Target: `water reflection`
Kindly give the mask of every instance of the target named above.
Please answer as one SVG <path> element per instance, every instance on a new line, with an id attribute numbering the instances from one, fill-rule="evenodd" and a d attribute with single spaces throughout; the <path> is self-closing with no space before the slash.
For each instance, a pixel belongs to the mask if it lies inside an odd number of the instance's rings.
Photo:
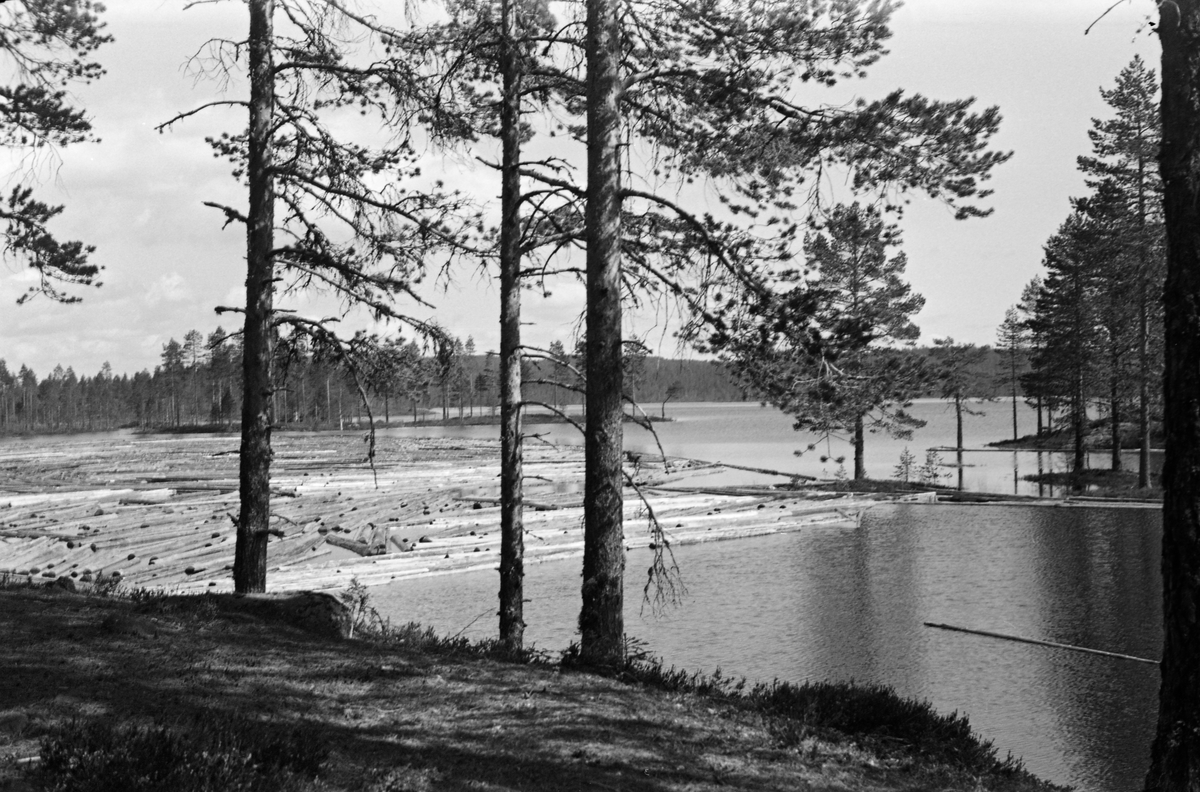
<path id="1" fill-rule="evenodd" d="M 1156 704 L 1157 666 L 929 629 L 922 622 L 939 622 L 1065 642 L 1152 658 L 1159 652 L 1158 512 L 1142 510 L 940 506 L 883 506 L 868 512 L 859 528 L 820 527 L 789 535 L 677 548 L 689 594 L 686 604 L 662 618 L 634 614 L 641 595 L 643 557 L 635 552 L 628 561 L 628 629 L 670 664 L 709 671 L 715 668 L 759 680 L 850 679 L 894 685 L 902 694 L 930 699 L 939 710 L 967 712 L 975 728 L 1005 751 L 1023 756 L 1030 770 L 1056 781 L 1103 792 L 1137 788 L 1142 782 Z M 479 614 L 494 611 L 497 585 L 494 573 L 402 582 L 380 589 L 375 599 L 397 619 L 415 618 L 454 634 Z M 578 606 L 579 564 L 563 562 L 530 567 L 527 640 L 560 649 L 572 639 Z M 466 632 L 481 637 L 495 633 L 490 614 Z"/>

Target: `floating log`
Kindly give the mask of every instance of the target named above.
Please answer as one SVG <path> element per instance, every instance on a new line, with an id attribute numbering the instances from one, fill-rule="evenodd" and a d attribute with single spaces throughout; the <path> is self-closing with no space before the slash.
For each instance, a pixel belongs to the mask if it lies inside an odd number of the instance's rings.
<path id="1" fill-rule="evenodd" d="M 973 629 L 940 623 L 924 622 L 924 626 L 940 629 L 984 636 L 1004 640 L 1097 655 L 1158 665 L 1160 661 L 1124 654 L 1050 641 L 1035 639 L 989 631 Z"/>
<path id="2" fill-rule="evenodd" d="M 793 479 L 812 481 L 817 481 L 818 477 L 810 475 L 791 472 L 787 472 L 764 468 L 746 466 L 722 462 L 710 463 L 703 460 L 686 460 L 692 462 L 696 462 L 706 465 L 710 464 L 726 468 L 770 475 L 785 477 Z"/>
<path id="3" fill-rule="evenodd" d="M 556 511 L 564 507 L 563 505 L 549 503 L 524 499 L 522 505 L 535 511 Z M 502 502 L 500 498 L 492 497 L 464 497 L 456 497 L 455 500 L 465 502 L 475 502 L 483 504 L 497 505 L 501 505 Z M 582 502 L 565 507 L 582 507 Z"/>
<path id="4" fill-rule="evenodd" d="M 365 542 L 349 539 L 330 533 L 325 536 L 325 542 L 333 546 L 348 550 L 364 557 L 371 556 L 380 555 L 384 553 L 385 549 L 379 546 L 370 545 Z"/>

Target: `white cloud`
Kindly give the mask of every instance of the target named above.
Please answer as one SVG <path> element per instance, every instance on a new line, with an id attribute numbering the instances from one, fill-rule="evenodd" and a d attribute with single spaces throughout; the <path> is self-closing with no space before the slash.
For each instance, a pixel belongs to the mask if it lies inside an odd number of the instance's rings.
<path id="1" fill-rule="evenodd" d="M 169 273 L 160 277 L 150 288 L 143 299 L 147 305 L 155 305 L 162 302 L 176 303 L 186 301 L 191 295 L 191 290 L 183 277 L 177 273 Z"/>

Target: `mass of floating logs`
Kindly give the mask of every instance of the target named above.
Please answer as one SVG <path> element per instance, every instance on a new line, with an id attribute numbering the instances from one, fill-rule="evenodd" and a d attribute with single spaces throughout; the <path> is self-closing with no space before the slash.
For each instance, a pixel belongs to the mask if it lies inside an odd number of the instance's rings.
<path id="1" fill-rule="evenodd" d="M 50 581 L 65 576 L 82 582 L 117 576 L 126 586 L 197 592 L 230 590 L 237 509 L 237 436 L 229 435 L 138 436 L 133 434 L 12 441 L 0 446 L 0 573 Z M 497 567 L 499 551 L 498 442 L 487 440 L 380 437 L 374 467 L 365 462 L 366 450 L 361 433 L 280 434 L 274 438 L 272 530 L 268 545 L 268 586 L 275 591 L 345 587 L 354 577 L 367 586 L 409 577 Z M 875 500 L 862 496 L 818 497 L 766 488 L 723 490 L 688 487 L 687 472 L 712 466 L 684 460 L 665 465 L 642 456 L 630 472 L 636 476 L 670 542 L 680 544 L 760 535 L 817 525 L 853 525 Z M 582 448 L 532 445 L 526 449 L 526 564 L 582 555 Z M 626 490 L 626 544 L 632 549 L 653 543 L 644 504 L 632 490 Z"/>

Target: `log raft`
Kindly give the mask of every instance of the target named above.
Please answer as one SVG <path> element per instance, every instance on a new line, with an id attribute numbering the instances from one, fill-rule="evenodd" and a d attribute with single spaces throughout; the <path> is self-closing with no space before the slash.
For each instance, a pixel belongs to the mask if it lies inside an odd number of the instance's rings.
<path id="1" fill-rule="evenodd" d="M 0 574 L 50 582 L 61 576 L 84 582 L 117 576 L 125 586 L 193 592 L 230 590 L 237 512 L 237 436 L 225 434 L 167 437 L 52 438 L 0 448 Z M 372 471 L 359 433 L 283 434 L 276 435 L 272 482 L 272 533 L 268 542 L 268 584 L 273 591 L 344 588 L 354 578 L 369 586 L 417 576 L 496 568 L 499 560 L 499 444 L 492 440 L 381 437 Z M 878 498 L 847 496 L 815 500 L 804 493 L 765 489 L 724 492 L 711 488 L 690 490 L 678 486 L 677 470 L 644 464 L 632 469 L 673 545 L 755 536 L 819 525 L 853 526 Z M 526 564 L 582 556 L 582 448 L 533 446 L 526 449 Z M 651 545 L 643 505 L 633 490 L 626 490 L 626 545 L 631 552 Z M 655 490 L 670 475 L 673 488 Z"/>

